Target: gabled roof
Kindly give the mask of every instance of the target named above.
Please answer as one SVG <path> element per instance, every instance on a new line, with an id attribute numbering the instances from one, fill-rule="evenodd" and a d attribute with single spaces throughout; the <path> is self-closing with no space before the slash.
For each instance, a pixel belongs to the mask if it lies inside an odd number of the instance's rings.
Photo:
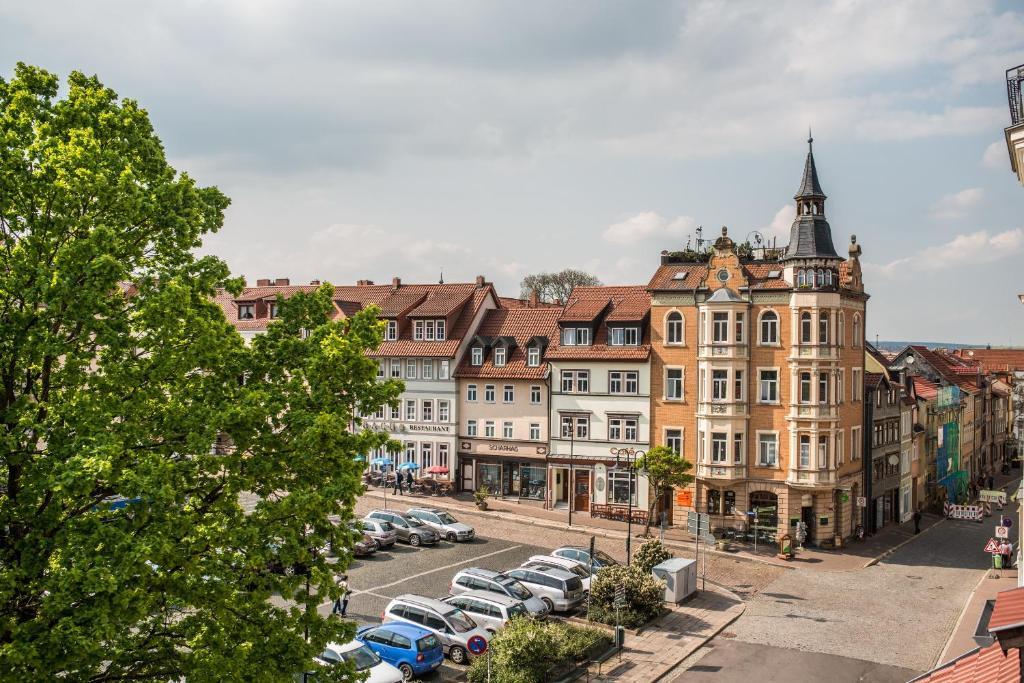
<path id="1" fill-rule="evenodd" d="M 516 342 L 504 366 L 493 366 L 493 354 L 488 354 L 480 366 L 471 365 L 471 354 L 467 354 L 454 374 L 461 378 L 529 379 L 541 379 L 546 376 L 547 368 L 542 356 L 540 366 L 527 366 L 527 347 L 534 338 L 557 339 L 559 332 L 558 319 L 561 314 L 561 308 L 502 308 L 488 311 L 478 329 L 478 337 L 485 338 L 489 341 L 498 338 L 511 338 Z"/>
<path id="2" fill-rule="evenodd" d="M 952 360 L 951 356 L 937 352 L 920 345 L 912 345 L 909 347 L 938 374 L 944 380 L 958 387 L 963 391 L 969 394 L 977 394 L 979 390 L 976 381 L 972 378 L 976 377 L 977 369 L 975 368 L 965 373 L 961 368 L 970 367 L 958 360 Z"/>
<path id="3" fill-rule="evenodd" d="M 607 297 L 596 299 L 592 299 L 572 297 L 565 305 L 559 318 L 560 322 L 591 322 L 601 315 L 611 303 L 611 299 Z"/>
<path id="4" fill-rule="evenodd" d="M 702 286 L 708 272 L 708 265 L 701 263 L 689 263 L 685 264 L 674 264 L 662 265 L 656 270 L 646 288 L 651 291 L 694 290 Z"/>
<path id="5" fill-rule="evenodd" d="M 917 396 L 925 401 L 937 398 L 938 390 L 938 386 L 924 377 L 915 375 L 910 378 L 913 384 L 914 390 Z"/>
<path id="6" fill-rule="evenodd" d="M 992 633 L 996 633 L 1010 629 L 1017 629 L 1024 628 L 1024 586 L 1004 591 L 998 593 L 995 605 L 988 623 L 988 630 Z"/>
<path id="7" fill-rule="evenodd" d="M 576 287 L 566 305 L 566 309 L 591 310 L 601 306 L 600 311 L 608 309 L 605 318 L 597 327 L 589 346 L 562 346 L 560 337 L 555 336 L 545 355 L 548 360 L 624 360 L 643 361 L 648 358 L 650 351 L 649 343 L 643 343 L 649 333 L 647 325 L 640 325 L 641 341 L 640 346 L 611 346 L 607 344 L 608 321 L 642 321 L 650 315 L 650 296 L 643 286 L 596 286 L 592 287 Z M 565 313 L 558 321 L 564 322 Z"/>
<path id="8" fill-rule="evenodd" d="M 1020 683 L 1022 675 L 1020 653 L 1016 647 L 1004 653 L 998 641 L 984 648 L 976 648 L 945 664 L 913 680 L 909 683 Z"/>
<path id="9" fill-rule="evenodd" d="M 956 349 L 952 353 L 961 358 L 968 358 L 980 363 L 988 372 L 1009 372 L 1017 370 L 1024 370 L 1024 349 L 1017 348 L 1011 349 L 999 349 L 976 348 L 972 349 Z"/>
<path id="10" fill-rule="evenodd" d="M 864 375 L 864 385 L 866 390 L 876 390 L 881 384 L 888 383 L 884 375 L 879 373 L 865 372 Z"/>

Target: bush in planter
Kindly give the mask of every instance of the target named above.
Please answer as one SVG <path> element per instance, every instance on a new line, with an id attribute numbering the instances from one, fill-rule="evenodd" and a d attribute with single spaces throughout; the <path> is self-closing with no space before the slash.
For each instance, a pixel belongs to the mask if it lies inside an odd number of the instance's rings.
<path id="1" fill-rule="evenodd" d="M 625 589 L 625 606 L 618 611 L 619 623 L 627 627 L 636 628 L 659 616 L 662 612 L 665 586 L 664 582 L 655 578 L 648 572 L 641 571 L 634 565 L 630 567 L 616 565 L 601 569 L 591 581 L 591 602 L 589 616 L 592 621 L 613 625 L 616 621 L 616 612 L 614 604 L 615 587 L 622 584 Z"/>
<path id="2" fill-rule="evenodd" d="M 491 683 L 533 683 L 543 681 L 553 673 L 567 669 L 577 662 L 594 655 L 600 649 L 610 644 L 612 638 L 603 631 L 555 621 L 540 622 L 527 618 L 514 618 L 490 640 L 489 647 L 491 654 Z M 485 656 L 474 660 L 468 672 L 468 678 L 471 683 L 484 683 L 487 679 L 487 662 Z"/>
<path id="3" fill-rule="evenodd" d="M 482 507 L 486 507 L 487 499 L 490 495 L 490 491 L 487 485 L 481 485 L 473 494 L 476 505 Z"/>
<path id="4" fill-rule="evenodd" d="M 632 557 L 632 565 L 639 571 L 646 574 L 650 574 L 653 567 L 669 559 L 673 558 L 673 555 L 655 538 L 644 543 Z"/>

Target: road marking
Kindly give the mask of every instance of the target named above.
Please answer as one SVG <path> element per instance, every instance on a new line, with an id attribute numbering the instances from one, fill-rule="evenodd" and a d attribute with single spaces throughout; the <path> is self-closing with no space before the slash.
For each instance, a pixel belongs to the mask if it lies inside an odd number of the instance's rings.
<path id="1" fill-rule="evenodd" d="M 415 579 L 440 571 L 446 570 L 518 549 L 523 547 L 523 545 L 515 545 L 507 548 L 446 565 L 432 569 L 413 575 L 405 577 L 397 581 L 361 590 L 353 591 L 350 595 L 351 598 L 357 595 L 368 594 L 378 597 L 390 600 L 391 598 L 377 594 L 378 591 L 408 582 Z M 329 600 L 320 604 L 331 604 L 332 601 Z"/>

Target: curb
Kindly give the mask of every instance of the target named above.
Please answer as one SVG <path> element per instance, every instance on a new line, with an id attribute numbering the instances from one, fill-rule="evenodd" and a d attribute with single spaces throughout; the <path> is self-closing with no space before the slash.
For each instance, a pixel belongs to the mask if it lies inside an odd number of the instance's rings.
<path id="1" fill-rule="evenodd" d="M 947 660 L 948 651 L 957 632 L 979 588 L 991 574 L 992 570 L 990 569 L 984 573 L 970 593 L 964 603 L 942 650 L 933 664 L 933 668 L 938 666 Z"/>
<path id="2" fill-rule="evenodd" d="M 706 636 L 702 639 L 694 643 L 693 647 L 689 648 L 685 655 L 674 662 L 663 672 L 652 679 L 652 683 L 663 680 L 666 677 L 674 672 L 679 665 L 708 643 L 727 627 L 733 623 L 745 613 L 746 603 L 737 595 L 731 591 L 720 586 L 717 586 L 721 591 L 730 595 L 733 599 L 737 600 L 740 608 L 736 614 L 715 628 Z"/>
<path id="3" fill-rule="evenodd" d="M 861 568 L 864 569 L 875 565 L 883 559 L 887 557 L 906 545 L 916 540 L 933 529 L 945 523 L 946 518 L 941 518 L 940 520 L 924 529 L 918 534 L 912 536 L 864 563 Z"/>

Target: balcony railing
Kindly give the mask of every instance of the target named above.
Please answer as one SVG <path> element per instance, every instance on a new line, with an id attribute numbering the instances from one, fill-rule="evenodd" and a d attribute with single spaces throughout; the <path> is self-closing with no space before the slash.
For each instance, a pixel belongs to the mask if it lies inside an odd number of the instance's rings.
<path id="1" fill-rule="evenodd" d="M 834 420 L 838 418 L 837 406 L 824 404 L 798 404 L 796 405 L 791 405 L 788 417 L 792 419 L 807 419 Z"/>
<path id="2" fill-rule="evenodd" d="M 697 476 L 703 479 L 726 480 L 737 480 L 746 478 L 746 469 L 745 465 L 732 465 L 724 464 L 698 464 L 697 472 Z"/>
<path id="3" fill-rule="evenodd" d="M 1007 91 L 1011 120 L 1011 125 L 1015 126 L 1024 122 L 1024 100 L 1022 100 L 1022 82 L 1024 82 L 1024 65 L 1023 65 L 1006 70 Z"/>
<path id="4" fill-rule="evenodd" d="M 699 359 L 746 359 L 748 356 L 747 344 L 732 344 L 718 343 L 716 344 L 700 344 L 698 350 Z"/>
<path id="5" fill-rule="evenodd" d="M 790 360 L 838 360 L 840 355 L 838 346 L 832 345 L 826 345 L 806 344 L 791 347 Z"/>
<path id="6" fill-rule="evenodd" d="M 748 413 L 746 402 L 733 402 L 703 401 L 699 403 L 698 411 L 698 415 L 705 417 L 747 417 Z"/>

